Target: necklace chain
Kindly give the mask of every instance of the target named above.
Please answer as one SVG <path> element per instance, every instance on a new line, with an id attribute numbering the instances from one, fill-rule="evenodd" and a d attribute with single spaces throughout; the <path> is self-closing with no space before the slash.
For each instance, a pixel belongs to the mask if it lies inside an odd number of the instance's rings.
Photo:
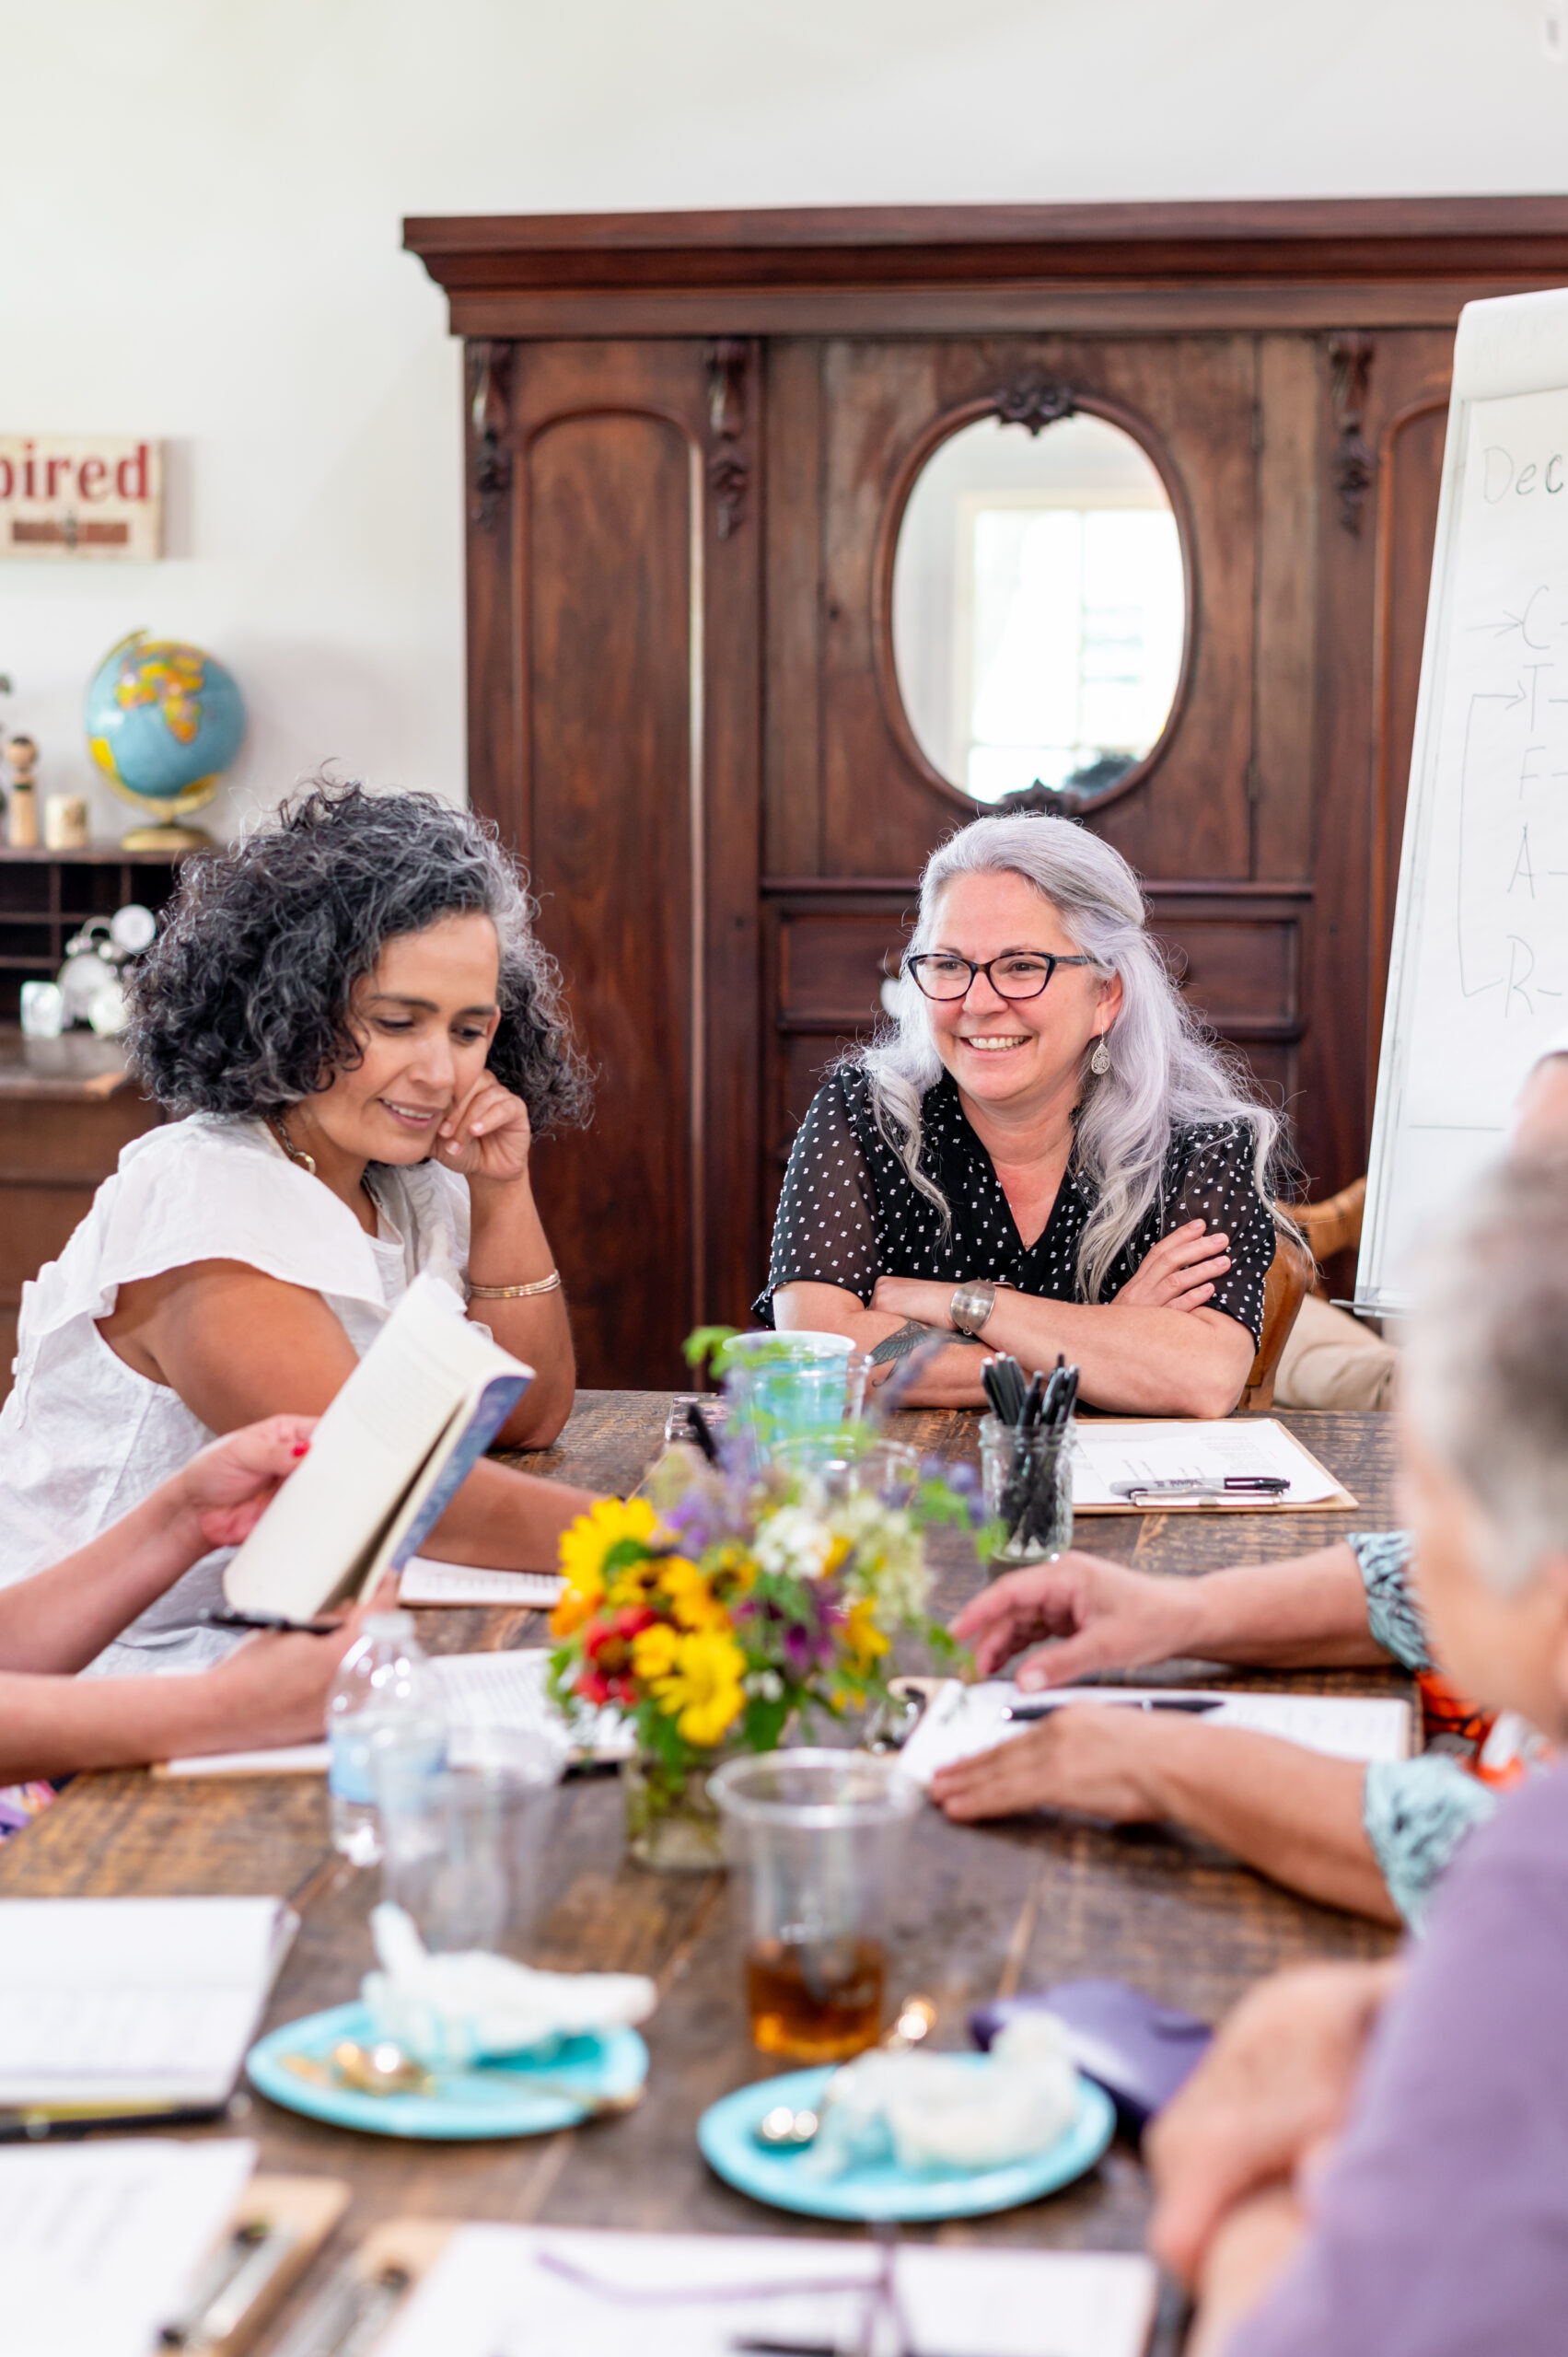
<path id="1" fill-rule="evenodd" d="M 314 1157 L 296 1144 L 290 1136 L 281 1116 L 268 1116 L 269 1126 L 290 1161 L 314 1177 L 319 1176 Z M 360 1185 L 378 1220 L 384 1215 L 381 1201 L 366 1170 L 362 1173 Z"/>

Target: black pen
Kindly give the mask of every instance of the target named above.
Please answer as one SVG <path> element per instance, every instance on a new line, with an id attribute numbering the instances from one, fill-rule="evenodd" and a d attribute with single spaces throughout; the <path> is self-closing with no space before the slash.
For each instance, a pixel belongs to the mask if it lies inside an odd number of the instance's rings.
<path id="1" fill-rule="evenodd" d="M 1114 1708 L 1201 1715 L 1223 1707 L 1224 1697 L 1182 1697 L 1134 1698 L 1087 1703 L 1082 1695 L 1061 1695 L 1005 1707 L 1003 1716 L 1012 1722 L 1040 1721 L 1059 1709 L 1083 1704 L 1086 1707 Z"/>
<path id="2" fill-rule="evenodd" d="M 337 1633 L 342 1627 L 340 1622 L 313 1620 L 299 1623 L 277 1615 L 246 1614 L 225 1608 L 205 1608 L 197 1615 L 201 1624 L 219 1629 L 251 1631 L 321 1634 Z"/>

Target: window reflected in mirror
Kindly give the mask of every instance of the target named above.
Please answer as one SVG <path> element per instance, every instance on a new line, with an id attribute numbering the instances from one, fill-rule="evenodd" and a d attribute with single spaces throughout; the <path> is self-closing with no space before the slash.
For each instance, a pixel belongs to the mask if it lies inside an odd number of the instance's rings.
<path id="1" fill-rule="evenodd" d="M 1109 790 L 1148 753 L 1164 729 L 1179 683 L 1185 640 L 1184 568 L 1179 527 L 1158 470 L 1134 437 L 1103 418 L 1077 413 L 1033 434 L 992 416 L 958 431 L 939 447 L 916 480 L 900 525 L 894 563 L 891 621 L 897 682 L 914 737 L 935 771 L 982 805 L 1038 784 L 1087 800 Z"/>

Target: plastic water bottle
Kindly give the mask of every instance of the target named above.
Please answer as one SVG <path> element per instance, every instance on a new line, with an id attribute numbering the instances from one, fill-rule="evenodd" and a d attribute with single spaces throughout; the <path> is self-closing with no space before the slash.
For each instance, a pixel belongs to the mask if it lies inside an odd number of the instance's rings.
<path id="1" fill-rule="evenodd" d="M 370 1614 L 360 1638 L 344 1656 L 327 1701 L 327 1728 L 331 1757 L 329 1777 L 331 1836 L 335 1847 L 357 1865 L 375 1864 L 383 1853 L 377 1790 L 377 1759 L 395 1753 L 401 1775 L 406 1779 L 436 1778 L 447 1765 L 447 1728 L 436 1676 L 415 1636 L 412 1614 L 401 1610 Z"/>

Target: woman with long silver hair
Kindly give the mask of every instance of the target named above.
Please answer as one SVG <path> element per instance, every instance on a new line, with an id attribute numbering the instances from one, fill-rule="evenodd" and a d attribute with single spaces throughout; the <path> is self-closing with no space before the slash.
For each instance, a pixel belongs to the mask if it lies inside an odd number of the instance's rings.
<path id="1" fill-rule="evenodd" d="M 1112 848 L 1068 819 L 983 818 L 957 832 L 928 861 L 891 1031 L 843 1059 L 820 1086 L 794 1144 L 774 1233 L 770 1283 L 757 1308 L 782 1328 L 846 1332 L 878 1361 L 898 1357 L 934 1330 L 954 1338 L 922 1368 L 912 1396 L 928 1405 L 981 1402 L 979 1341 L 1037 1369 L 1064 1354 L 1081 1366 L 1083 1397 L 1107 1410 L 1214 1417 L 1229 1413 L 1243 1388 L 1260 1330 L 1266 1274 L 1276 1246 L 1270 1177 L 1280 1128 L 1188 1014 L 1148 934 L 1143 896 L 1131 867 Z"/>

